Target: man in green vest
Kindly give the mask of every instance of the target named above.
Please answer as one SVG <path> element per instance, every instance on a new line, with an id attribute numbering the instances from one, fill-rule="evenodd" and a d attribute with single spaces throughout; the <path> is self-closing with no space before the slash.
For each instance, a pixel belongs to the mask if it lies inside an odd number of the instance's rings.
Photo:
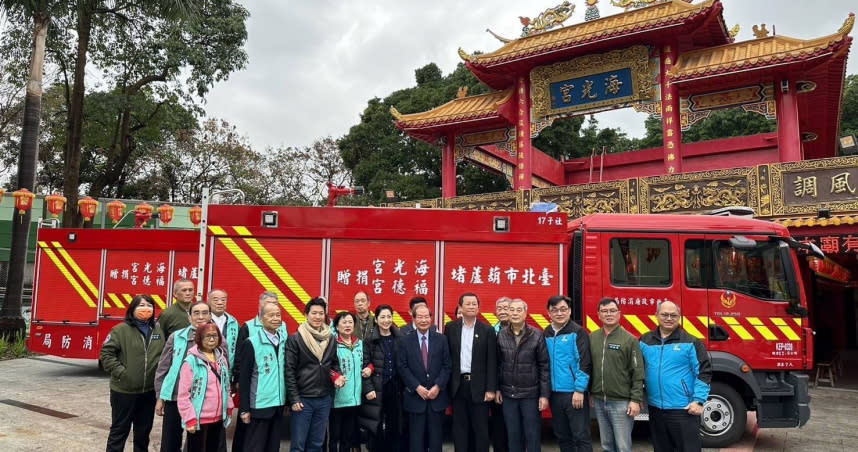
<path id="1" fill-rule="evenodd" d="M 174 332 L 190 325 L 189 314 L 190 306 L 194 299 L 195 289 L 193 281 L 182 277 L 173 283 L 173 294 L 174 302 L 166 309 L 161 314 L 157 321 L 167 338 Z"/>

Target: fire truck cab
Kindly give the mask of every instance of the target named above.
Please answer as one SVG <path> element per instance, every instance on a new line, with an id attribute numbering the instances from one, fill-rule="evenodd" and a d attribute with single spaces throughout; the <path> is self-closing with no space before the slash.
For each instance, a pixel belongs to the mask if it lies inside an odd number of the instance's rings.
<path id="1" fill-rule="evenodd" d="M 700 420 L 706 447 L 724 446 L 737 441 L 745 430 L 747 410 L 755 411 L 759 427 L 796 427 L 806 424 L 810 415 L 807 375 L 798 371 L 812 369 L 812 332 L 806 320 L 807 308 L 795 250 L 800 245 L 791 240 L 785 227 L 773 223 L 739 217 L 667 215 L 614 215 L 598 214 L 572 221 L 569 226 L 571 237 L 569 288 L 574 314 L 590 332 L 598 328 L 597 305 L 604 296 L 618 299 L 622 317 L 621 325 L 637 336 L 657 327 L 656 308 L 659 302 L 671 300 L 681 308 L 683 330 L 704 342 L 711 356 L 714 371 L 710 396 Z"/>

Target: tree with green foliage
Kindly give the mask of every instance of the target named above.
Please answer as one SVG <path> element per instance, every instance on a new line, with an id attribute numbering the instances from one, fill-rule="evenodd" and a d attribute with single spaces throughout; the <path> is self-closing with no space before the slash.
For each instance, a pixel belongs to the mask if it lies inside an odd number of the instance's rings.
<path id="1" fill-rule="evenodd" d="M 840 136 L 847 136 L 849 135 L 858 136 L 858 74 L 847 75 L 845 80 L 842 104 L 841 113 L 841 121 L 839 127 Z"/>

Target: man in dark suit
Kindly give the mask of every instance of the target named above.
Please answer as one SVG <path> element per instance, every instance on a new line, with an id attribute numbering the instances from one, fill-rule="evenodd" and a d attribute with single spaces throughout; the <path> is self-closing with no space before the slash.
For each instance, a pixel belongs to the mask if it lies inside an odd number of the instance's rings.
<path id="1" fill-rule="evenodd" d="M 420 296 L 414 296 L 409 301 L 409 311 L 412 316 L 412 321 L 399 329 L 402 336 L 406 336 L 416 331 L 416 323 L 414 319 L 414 314 L 416 306 L 421 305 L 428 306 L 428 302 L 424 297 Z M 434 324 L 430 326 L 430 331 L 435 332 L 438 330 Z"/>
<path id="2" fill-rule="evenodd" d="M 451 373 L 451 361 L 447 341 L 444 335 L 429 330 L 432 325 L 432 315 L 427 305 L 417 305 L 413 313 L 416 332 L 400 338 L 397 344 L 397 370 L 404 384 L 403 407 L 409 418 L 410 444 L 408 449 L 412 452 L 422 452 L 427 449 L 424 438 L 428 440 L 428 452 L 441 452 L 442 448 L 444 410 L 449 404 L 449 397 L 446 389 Z"/>
<path id="3" fill-rule="evenodd" d="M 453 400 L 453 439 L 456 452 L 469 452 L 469 441 L 474 445 L 474 452 L 489 452 L 489 403 L 493 401 L 497 387 L 496 336 L 493 328 L 487 324 L 477 320 L 480 302 L 476 294 L 472 293 L 461 294 L 458 303 L 463 317 L 447 324 L 445 332 L 449 345 L 452 364 L 452 371 L 450 383 L 450 393 Z"/>

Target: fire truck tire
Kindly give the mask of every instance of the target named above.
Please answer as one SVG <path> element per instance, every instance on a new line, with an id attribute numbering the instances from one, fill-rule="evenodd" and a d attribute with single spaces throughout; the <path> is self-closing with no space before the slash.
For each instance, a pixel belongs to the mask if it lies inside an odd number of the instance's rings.
<path id="1" fill-rule="evenodd" d="M 712 382 L 709 399 L 705 402 L 701 419 L 702 446 L 706 448 L 718 448 L 727 447 L 738 441 L 744 433 L 747 419 L 747 413 L 745 404 L 741 396 L 730 386 L 722 382 Z"/>

